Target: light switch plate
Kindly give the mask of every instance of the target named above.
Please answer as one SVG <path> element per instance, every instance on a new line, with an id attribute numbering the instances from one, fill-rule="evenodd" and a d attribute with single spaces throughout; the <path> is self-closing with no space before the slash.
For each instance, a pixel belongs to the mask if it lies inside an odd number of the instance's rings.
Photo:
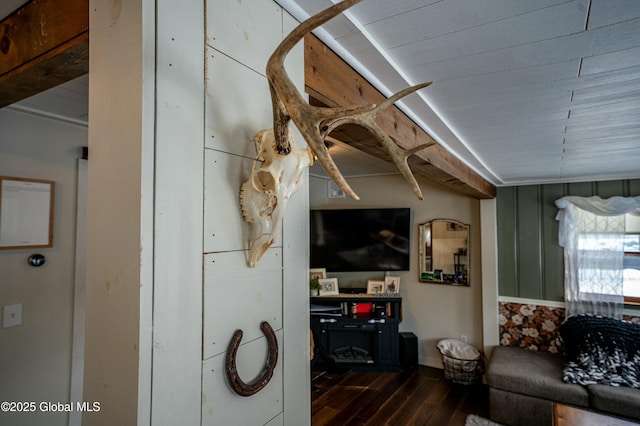
<path id="1" fill-rule="evenodd" d="M 7 328 L 22 325 L 22 304 L 14 304 L 12 305 L 5 305 L 3 308 L 3 328 Z"/>

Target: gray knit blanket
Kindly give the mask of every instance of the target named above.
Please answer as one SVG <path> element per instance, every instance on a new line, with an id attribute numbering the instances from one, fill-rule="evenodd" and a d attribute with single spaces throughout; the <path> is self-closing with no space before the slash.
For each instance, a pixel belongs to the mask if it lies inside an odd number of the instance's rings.
<path id="1" fill-rule="evenodd" d="M 568 383 L 572 383 L 584 385 L 595 384 L 602 384 L 640 388 L 640 324 L 609 318 L 587 315 L 576 315 L 568 318 L 561 326 L 559 330 L 564 345 L 568 360 L 563 372 L 563 380 Z"/>

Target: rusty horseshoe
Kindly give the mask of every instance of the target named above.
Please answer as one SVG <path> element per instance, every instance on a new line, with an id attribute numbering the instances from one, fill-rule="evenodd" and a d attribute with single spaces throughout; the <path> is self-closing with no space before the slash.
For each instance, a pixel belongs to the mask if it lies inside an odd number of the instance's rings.
<path id="1" fill-rule="evenodd" d="M 243 334 L 243 330 L 236 330 L 232 337 L 227 349 L 225 364 L 225 370 L 227 378 L 231 387 L 238 395 L 245 396 L 250 396 L 262 390 L 268 383 L 271 379 L 278 359 L 278 345 L 276 336 L 274 331 L 267 321 L 263 321 L 259 327 L 266 336 L 268 347 L 268 356 L 264 370 L 261 376 L 251 384 L 244 383 L 239 376 L 236 365 L 236 356 Z"/>

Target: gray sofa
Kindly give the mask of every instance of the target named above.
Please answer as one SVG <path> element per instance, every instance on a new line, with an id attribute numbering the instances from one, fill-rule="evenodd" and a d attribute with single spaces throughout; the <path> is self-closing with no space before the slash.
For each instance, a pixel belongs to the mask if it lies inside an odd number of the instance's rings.
<path id="1" fill-rule="evenodd" d="M 493 350 L 486 373 L 486 380 L 489 387 L 490 409 L 491 420 L 510 426 L 529 425 L 552 425 L 552 407 L 554 402 L 580 407 L 612 416 L 623 418 L 640 423 L 640 389 L 624 386 L 568 384 L 563 381 L 563 370 L 565 366 L 565 357 L 558 355 L 512 347 L 499 346 Z"/>

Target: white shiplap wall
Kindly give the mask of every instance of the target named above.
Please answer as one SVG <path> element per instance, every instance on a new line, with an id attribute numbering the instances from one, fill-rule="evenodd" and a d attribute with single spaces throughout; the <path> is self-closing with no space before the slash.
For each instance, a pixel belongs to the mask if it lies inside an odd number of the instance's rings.
<path id="1" fill-rule="evenodd" d="M 304 235 L 308 235 L 308 195 L 307 184 L 294 195 L 285 213 L 283 231 L 289 238 L 279 235 L 256 268 L 247 267 L 247 250 L 250 233 L 249 225 L 242 221 L 238 197 L 240 185 L 248 179 L 257 152 L 251 138 L 258 129 L 271 127 L 272 114 L 268 85 L 264 69 L 269 56 L 285 34 L 297 23 L 271 0 L 250 0 L 241 2 L 225 0 L 207 2 L 206 69 L 204 228 L 204 272 L 202 402 L 202 425 L 239 424 L 247 425 L 276 424 L 304 425 L 309 423 L 308 291 L 307 286 L 308 243 Z M 238 371 L 243 380 L 250 382 L 261 373 L 267 351 L 265 338 L 259 328 L 260 321 L 268 320 L 276 332 L 279 345 L 279 359 L 273 378 L 263 390 L 251 397 L 241 397 L 232 392 L 224 377 L 224 363 L 227 345 L 235 329 L 243 329 L 244 335 L 238 354 Z M 302 91 L 303 87 L 303 56 L 301 43 L 290 56 L 290 74 Z"/>
<path id="2" fill-rule="evenodd" d="M 309 331 L 307 276 L 308 236 L 308 183 L 290 201 L 280 236 L 257 269 L 248 268 L 249 225 L 242 221 L 237 192 L 254 164 L 255 150 L 250 139 L 255 131 L 272 125 L 267 82 L 262 70 L 269 54 L 295 22 L 270 0 L 212 1 L 206 4 L 142 0 L 105 5 L 97 0 L 90 5 L 92 19 L 89 142 L 90 148 L 87 256 L 87 321 L 84 399 L 103 403 L 101 412 L 83 414 L 83 425 L 133 424 L 146 425 L 205 424 L 304 425 L 310 422 Z M 275 376 L 264 390 L 248 399 L 232 393 L 221 368 L 230 335 L 240 327 L 246 332 L 237 356 L 240 376 L 249 383 L 265 363 L 266 343 L 257 326 L 267 319 L 275 329 L 280 349 Z M 298 86 L 303 88 L 303 59 L 301 46 L 291 54 L 291 69 Z"/>

